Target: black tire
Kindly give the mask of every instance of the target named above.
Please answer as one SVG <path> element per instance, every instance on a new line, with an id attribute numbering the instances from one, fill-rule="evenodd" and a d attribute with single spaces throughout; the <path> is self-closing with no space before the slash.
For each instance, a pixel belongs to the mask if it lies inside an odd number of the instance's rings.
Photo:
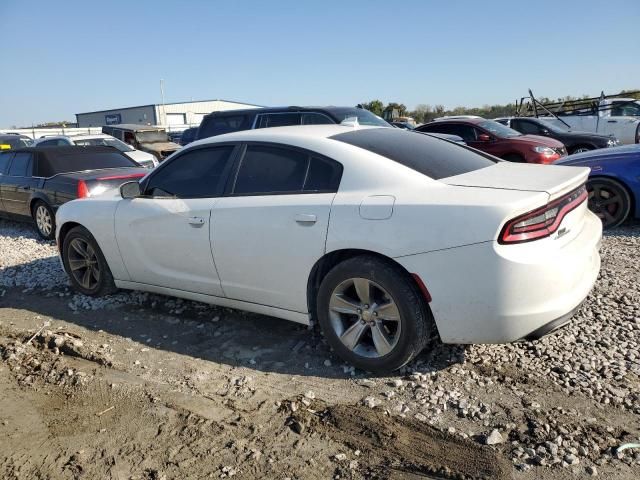
<path id="1" fill-rule="evenodd" d="M 503 156 L 502 159 L 510 162 L 519 163 L 524 163 L 527 161 L 522 156 L 518 154 L 512 153 L 513 154 L 508 154 Z"/>
<path id="2" fill-rule="evenodd" d="M 571 148 L 570 154 L 572 154 L 581 153 L 593 150 L 593 147 L 592 147 L 588 145 L 577 145 Z"/>
<path id="3" fill-rule="evenodd" d="M 103 254 L 94 238 L 86 228 L 79 226 L 69 231 L 64 239 L 62 249 L 62 256 L 64 267 L 73 288 L 80 293 L 90 296 L 102 296 L 111 294 L 117 291 L 110 269 Z M 84 256 L 78 248 L 83 245 L 87 247 Z M 83 261 L 88 264 L 81 265 Z M 82 282 L 88 278 L 87 283 Z"/>
<path id="4" fill-rule="evenodd" d="M 317 316 L 321 330 L 328 343 L 341 358 L 360 369 L 375 373 L 388 373 L 405 365 L 426 347 L 434 336 L 436 329 L 434 320 L 430 309 L 412 278 L 400 267 L 371 255 L 362 255 L 344 261 L 334 267 L 322 280 L 317 299 Z M 381 310 L 384 309 L 385 298 L 396 305 L 399 316 L 398 328 L 394 321 L 388 321 L 380 317 L 371 318 L 369 309 L 365 312 L 370 315 L 365 319 L 365 313 L 354 314 L 337 313 L 330 305 L 335 292 L 343 285 L 348 284 L 352 278 L 358 281 L 367 280 L 373 286 L 369 288 L 371 308 L 379 301 Z M 392 348 L 385 355 L 379 354 L 378 347 L 373 340 L 373 329 L 379 330 L 384 329 L 385 337 L 396 339 Z M 365 329 L 363 333 L 359 334 L 356 347 L 351 349 L 347 347 L 339 337 L 354 328 Z M 355 283 L 347 291 L 355 292 Z M 343 298 L 347 298 L 347 293 L 339 295 Z M 342 334 L 338 333 L 335 329 L 342 329 Z M 370 349 L 365 343 L 370 340 Z M 383 292 L 388 296 L 380 297 Z M 376 290 L 378 297 L 375 303 Z M 366 354 L 378 355 L 372 357 Z"/>
<path id="5" fill-rule="evenodd" d="M 43 201 L 37 200 L 32 206 L 31 213 L 35 224 L 36 230 L 41 238 L 48 240 L 53 240 L 55 237 L 56 224 L 55 226 L 55 215 L 50 206 Z"/>
<path id="6" fill-rule="evenodd" d="M 587 184 L 587 188 L 589 195 L 588 203 L 589 209 L 599 217 L 603 223 L 603 228 L 612 228 L 620 225 L 627 219 L 631 210 L 631 198 L 629 193 L 623 185 L 615 180 L 609 178 L 599 177 L 595 177 L 588 180 Z"/>

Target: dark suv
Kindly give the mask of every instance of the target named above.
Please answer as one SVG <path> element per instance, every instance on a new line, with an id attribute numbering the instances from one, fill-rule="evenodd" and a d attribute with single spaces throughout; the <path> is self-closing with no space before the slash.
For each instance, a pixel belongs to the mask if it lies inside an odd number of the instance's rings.
<path id="1" fill-rule="evenodd" d="M 620 144 L 617 139 L 604 135 L 587 132 L 573 131 L 568 128 L 563 128 L 547 120 L 539 118 L 521 117 L 496 118 L 495 121 L 503 124 L 523 134 L 528 134 L 544 136 L 555 139 L 563 143 L 570 154 L 579 153 L 600 148 L 613 147 Z"/>
<path id="2" fill-rule="evenodd" d="M 391 127 L 391 125 L 376 115 L 362 108 L 356 107 L 331 107 L 280 107 L 222 111 L 214 112 L 205 116 L 201 123 L 196 136 L 196 140 L 233 132 L 237 131 L 273 127 L 299 125 L 337 124 L 347 119 L 355 117 L 360 125 L 365 125 Z"/>

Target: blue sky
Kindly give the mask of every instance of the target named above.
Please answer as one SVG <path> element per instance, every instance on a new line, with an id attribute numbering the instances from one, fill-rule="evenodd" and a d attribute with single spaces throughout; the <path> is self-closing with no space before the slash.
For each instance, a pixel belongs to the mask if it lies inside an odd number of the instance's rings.
<path id="1" fill-rule="evenodd" d="M 528 87 L 541 96 L 581 95 L 640 88 L 640 0 L 528 1 L 378 1 L 374 0 L 268 1 L 62 1 L 0 0 L 0 38 L 2 65 L 0 77 L 0 127 L 75 118 L 77 112 L 160 102 L 159 80 L 164 78 L 166 102 L 221 98 L 265 105 L 352 105 L 372 99 L 402 102 L 411 108 L 419 103 L 474 106 L 507 102 L 526 94 Z"/>

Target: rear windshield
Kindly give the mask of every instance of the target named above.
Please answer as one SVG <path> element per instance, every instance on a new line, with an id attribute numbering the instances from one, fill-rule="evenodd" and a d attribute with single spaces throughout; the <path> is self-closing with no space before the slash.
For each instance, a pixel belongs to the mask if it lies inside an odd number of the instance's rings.
<path id="1" fill-rule="evenodd" d="M 40 156 L 38 163 L 36 176 L 47 177 L 62 173 L 98 169 L 125 167 L 139 167 L 139 165 L 128 157 L 116 151 L 112 152 L 99 152 L 91 153 L 83 152 L 83 149 L 77 149 L 78 153 L 55 154 L 50 152 L 46 157 Z"/>
<path id="2" fill-rule="evenodd" d="M 493 165 L 499 160 L 479 153 L 467 147 L 417 132 L 397 129 L 379 128 L 373 129 L 355 130 L 330 137 L 331 139 L 350 144 L 388 158 L 436 180 L 462 174 Z"/>

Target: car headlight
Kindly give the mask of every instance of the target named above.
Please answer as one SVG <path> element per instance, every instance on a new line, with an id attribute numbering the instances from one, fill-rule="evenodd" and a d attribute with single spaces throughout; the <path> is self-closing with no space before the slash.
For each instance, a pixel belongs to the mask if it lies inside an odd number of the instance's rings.
<path id="1" fill-rule="evenodd" d="M 534 149 L 532 150 L 538 153 L 545 155 L 552 155 L 556 154 L 556 153 L 552 148 L 544 146 L 536 146 L 532 148 Z"/>
<path id="2" fill-rule="evenodd" d="M 619 140 L 616 138 L 612 138 L 607 141 L 607 147 L 614 147 L 620 144 Z"/>

